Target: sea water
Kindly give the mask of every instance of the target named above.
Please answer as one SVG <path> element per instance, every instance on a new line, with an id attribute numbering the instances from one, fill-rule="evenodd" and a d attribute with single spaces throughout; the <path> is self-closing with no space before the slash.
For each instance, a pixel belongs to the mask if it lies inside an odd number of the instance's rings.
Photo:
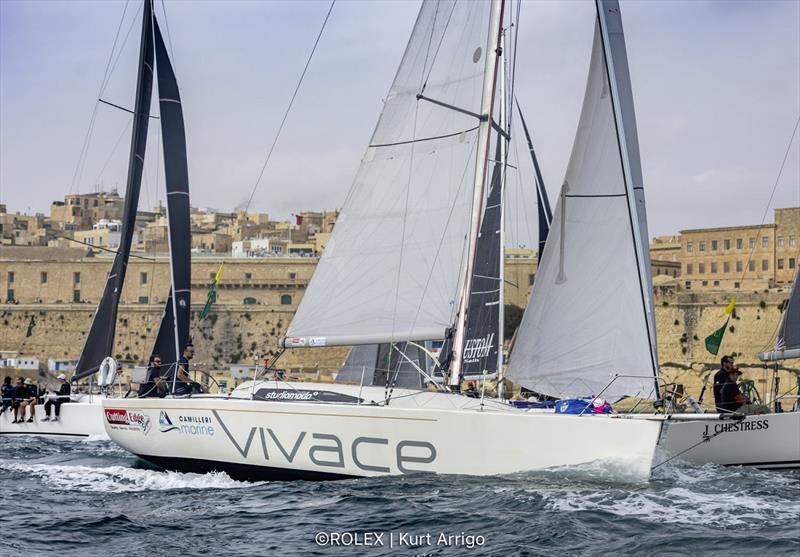
<path id="1" fill-rule="evenodd" d="M 323 482 L 237 482 L 222 474 L 185 474 L 158 470 L 103 439 L 72 441 L 3 436 L 0 443 L 0 555 L 207 555 L 320 555 L 492 555 L 601 556 L 612 555 L 771 556 L 800 555 L 800 471 L 769 472 L 737 467 L 693 467 L 673 461 L 658 468 L 649 484 L 605 480 L 608 471 L 568 468 L 532 474 L 483 478 L 425 475 Z"/>

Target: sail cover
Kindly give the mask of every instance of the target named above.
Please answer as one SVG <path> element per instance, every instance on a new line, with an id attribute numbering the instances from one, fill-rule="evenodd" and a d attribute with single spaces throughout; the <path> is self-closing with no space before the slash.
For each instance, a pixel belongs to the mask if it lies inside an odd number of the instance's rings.
<path id="1" fill-rule="evenodd" d="M 184 121 L 176 78 L 158 24 L 154 18 L 155 34 L 155 47 L 165 170 L 171 278 L 172 287 L 167 302 L 171 306 L 165 309 L 153 353 L 159 354 L 165 363 L 176 362 L 189 339 L 189 327 L 191 307 L 191 247 L 190 202 L 188 180 L 188 170 Z"/>
<path id="2" fill-rule="evenodd" d="M 527 388 L 553 396 L 569 397 L 599 394 L 614 374 L 639 376 L 635 378 L 618 378 L 601 396 L 613 399 L 627 395 L 652 396 L 654 391 L 653 357 L 647 312 L 640 271 L 644 259 L 634 240 L 640 220 L 632 211 L 644 211 L 644 206 L 628 203 L 632 185 L 625 182 L 621 153 L 624 149 L 619 140 L 600 28 L 597 24 L 584 101 L 572 152 L 529 304 L 523 318 L 509 365 L 508 377 Z M 627 71 L 624 76 L 616 75 L 617 80 L 628 80 Z M 627 134 L 628 141 L 635 141 L 636 135 Z"/>
<path id="3" fill-rule="evenodd" d="M 758 356 L 762 361 L 771 361 L 796 358 L 800 358 L 800 290 L 798 287 L 798 278 L 800 278 L 800 268 L 795 276 L 790 295 L 781 320 L 779 327 L 774 351 L 763 353 L 759 353 Z"/>
<path id="4" fill-rule="evenodd" d="M 472 286 L 469 298 L 462 369 L 461 374 L 465 377 L 496 374 L 498 365 L 499 331 L 501 292 L 501 271 L 502 179 L 501 142 L 505 140 L 499 134 L 495 134 L 497 140 L 490 183 L 490 189 L 483 215 L 477 244 Z"/>
<path id="5" fill-rule="evenodd" d="M 132 241 L 138 205 L 142 177 L 152 91 L 153 71 L 153 36 L 151 3 L 147 0 L 144 5 L 135 103 L 134 108 L 132 138 L 122 219 L 120 242 L 89 332 L 72 380 L 77 380 L 95 373 L 98 369 L 103 359 L 113 354 L 118 304 L 123 288 Z"/>
<path id="6" fill-rule="evenodd" d="M 478 129 L 487 46 L 490 2 L 424 1 L 410 39 L 371 140 L 328 243 L 282 345 L 289 347 L 383 343 L 408 340 L 442 339 L 454 320 L 465 253 L 474 183 Z"/>

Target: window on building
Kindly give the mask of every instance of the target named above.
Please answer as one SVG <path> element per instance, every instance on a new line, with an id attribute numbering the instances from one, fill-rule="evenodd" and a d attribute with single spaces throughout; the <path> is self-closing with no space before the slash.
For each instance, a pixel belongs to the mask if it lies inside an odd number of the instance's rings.
<path id="1" fill-rule="evenodd" d="M 686 266 L 686 274 L 689 275 L 693 274 L 693 264 L 689 263 L 687 263 Z"/>
<path id="2" fill-rule="evenodd" d="M 699 241 L 698 246 L 698 248 L 700 252 L 704 252 L 705 250 L 705 241 Z"/>
<path id="3" fill-rule="evenodd" d="M 79 272 L 74 272 L 73 275 L 73 281 L 75 284 L 79 284 L 81 281 L 81 273 Z"/>
<path id="4" fill-rule="evenodd" d="M 762 271 L 767 271 L 769 267 L 768 264 L 768 260 L 764 259 L 763 261 L 762 259 L 762 266 L 761 264 Z"/>
<path id="5" fill-rule="evenodd" d="M 730 264 L 728 261 L 724 261 L 726 262 L 723 262 L 723 272 L 725 273 L 729 273 L 730 271 Z"/>
<path id="6" fill-rule="evenodd" d="M 48 273 L 44 271 L 40 272 L 40 283 L 42 284 L 46 284 L 48 281 Z"/>
<path id="7" fill-rule="evenodd" d="M 736 241 L 736 249 L 740 250 L 743 249 L 743 239 L 741 238 L 737 238 Z"/>
<path id="8" fill-rule="evenodd" d="M 140 284 L 143 285 L 147 285 L 148 283 L 148 273 L 146 272 L 140 272 Z M 143 302 L 146 303 L 148 302 Z"/>
<path id="9" fill-rule="evenodd" d="M 289 279 L 293 280 L 296 279 L 296 273 L 294 272 L 290 272 L 289 275 Z"/>
<path id="10" fill-rule="evenodd" d="M 711 265 L 711 273 L 717 273 L 718 271 L 718 267 L 716 262 L 712 262 Z"/>
<path id="11" fill-rule="evenodd" d="M 765 237 L 762 237 L 762 246 L 763 248 L 767 248 L 769 245 L 769 239 L 767 236 L 763 236 Z"/>
<path id="12" fill-rule="evenodd" d="M 138 303 L 141 304 L 148 304 L 149 302 L 149 297 L 147 296 L 139 296 L 138 299 Z"/>
<path id="13" fill-rule="evenodd" d="M 244 305 L 253 305 L 257 304 L 257 302 L 256 298 L 252 297 L 245 297 L 243 301 Z M 290 298 L 290 302 L 288 303 L 291 303 L 291 297 L 288 298 Z"/>
<path id="14" fill-rule="evenodd" d="M 707 280 L 703 280 L 702 282 L 702 286 L 708 286 L 708 282 Z"/>
<path id="15" fill-rule="evenodd" d="M 720 281 L 719 280 L 715 280 L 714 282 L 713 280 L 713 284 L 714 286 L 718 286 L 720 285 Z"/>
<path id="16" fill-rule="evenodd" d="M 81 294 L 80 290 L 74 290 L 73 293 L 73 302 L 76 303 L 80 303 L 81 301 Z"/>
<path id="17" fill-rule="evenodd" d="M 740 282 L 736 281 L 738 282 L 734 282 L 734 288 L 739 289 L 740 287 Z"/>
<path id="18" fill-rule="evenodd" d="M 718 241 L 716 240 L 712 240 L 711 243 L 711 250 L 713 251 L 717 251 L 718 249 Z"/>
<path id="19" fill-rule="evenodd" d="M 528 280 L 529 286 L 532 286 L 534 283 L 535 278 L 535 274 L 529 274 L 528 276 Z"/>
<path id="20" fill-rule="evenodd" d="M 777 269 L 780 270 L 784 269 L 784 259 L 781 258 L 777 260 Z"/>
<path id="21" fill-rule="evenodd" d="M 211 279 L 215 279 L 216 278 L 216 274 L 215 272 L 211 272 L 210 274 L 209 272 L 209 276 Z"/>
<path id="22" fill-rule="evenodd" d="M 246 272 L 245 275 L 245 279 L 247 280 L 251 280 L 252 278 L 252 273 L 248 272 Z"/>
<path id="23" fill-rule="evenodd" d="M 796 261 L 795 258 L 789 258 L 788 265 L 789 269 L 794 269 L 796 265 Z"/>
<path id="24" fill-rule="evenodd" d="M 743 271 L 743 265 L 742 261 L 736 261 L 736 272 L 738 273 Z"/>
<path id="25" fill-rule="evenodd" d="M 15 274 L 13 271 L 9 271 L 7 275 L 7 280 L 9 284 L 14 283 L 15 279 Z"/>
<path id="26" fill-rule="evenodd" d="M 281 305 L 291 305 L 292 303 L 292 296 L 287 294 L 285 294 L 281 296 Z"/>
<path id="27" fill-rule="evenodd" d="M 699 263 L 698 267 L 698 271 L 700 274 L 704 274 L 705 272 L 705 264 L 703 263 Z"/>
<path id="28" fill-rule="evenodd" d="M 15 291 L 12 289 L 8 289 L 7 292 L 7 302 L 14 302 L 15 300 Z"/>
<path id="29" fill-rule="evenodd" d="M 686 251 L 689 252 L 693 252 L 693 242 L 689 241 L 688 241 L 686 245 Z"/>
<path id="30" fill-rule="evenodd" d="M 725 239 L 723 242 L 723 246 L 724 250 L 730 250 L 731 248 L 731 240 L 729 239 Z"/>
<path id="31" fill-rule="evenodd" d="M 779 247 L 783 247 L 784 245 L 784 240 L 783 236 L 777 236 L 777 246 Z"/>
<path id="32" fill-rule="evenodd" d="M 788 239 L 789 245 L 790 247 L 794 247 L 796 244 L 794 235 L 789 235 Z"/>
<path id="33" fill-rule="evenodd" d="M 685 288 L 687 289 L 691 289 L 691 281 L 685 281 Z"/>
<path id="34" fill-rule="evenodd" d="M 750 272 L 754 272 L 755 270 L 755 262 L 754 260 L 750 260 L 748 263 L 748 271 Z"/>
<path id="35" fill-rule="evenodd" d="M 750 249 L 754 249 L 756 246 L 756 238 L 750 238 L 749 241 L 749 247 Z"/>

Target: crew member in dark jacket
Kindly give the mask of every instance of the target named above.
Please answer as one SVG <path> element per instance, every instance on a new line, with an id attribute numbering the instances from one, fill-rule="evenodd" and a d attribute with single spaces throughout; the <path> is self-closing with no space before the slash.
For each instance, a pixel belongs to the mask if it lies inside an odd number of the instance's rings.
<path id="1" fill-rule="evenodd" d="M 149 359 L 147 372 L 146 381 L 140 385 L 138 395 L 140 398 L 149 397 L 159 397 L 163 398 L 166 394 L 166 381 L 162 378 L 161 361 L 161 357 L 157 354 L 152 354 Z"/>
<path id="2" fill-rule="evenodd" d="M 0 407 L 0 416 L 7 409 L 12 407 L 14 390 L 14 386 L 12 384 L 12 380 L 10 376 L 6 376 L 3 383 L 2 387 L 0 389 L 0 395 L 2 398 L 2 404 Z"/>
<path id="3" fill-rule="evenodd" d="M 715 405 L 718 411 L 723 400 L 722 396 L 723 386 L 730 382 L 729 374 L 734 368 L 734 359 L 730 356 L 726 355 L 721 358 L 721 367 L 714 376 L 713 381 L 713 390 Z"/>
<path id="4" fill-rule="evenodd" d="M 47 421 L 51 420 L 50 415 L 50 408 L 54 406 L 55 408 L 55 414 L 51 421 L 59 421 L 61 404 L 70 402 L 71 386 L 67 380 L 65 375 L 63 373 L 58 375 L 57 379 L 61 382 L 58 392 L 56 394 L 56 398 L 51 398 L 46 401 L 44 405 L 45 416 L 42 421 Z"/>
<path id="5" fill-rule="evenodd" d="M 727 375 L 728 381 L 723 383 L 719 390 L 719 398 L 716 402 L 717 411 L 721 413 L 729 413 L 734 412 L 746 404 L 749 404 L 749 400 L 744 396 L 738 386 L 737 382 L 742 373 L 738 368 L 732 367 Z"/>

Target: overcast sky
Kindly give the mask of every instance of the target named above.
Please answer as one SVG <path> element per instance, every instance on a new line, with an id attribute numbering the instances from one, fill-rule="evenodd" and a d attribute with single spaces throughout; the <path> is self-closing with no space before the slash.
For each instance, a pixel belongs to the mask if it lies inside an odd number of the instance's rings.
<path id="1" fill-rule="evenodd" d="M 800 109 L 800 0 L 755 1 L 623 1 L 621 2 L 635 101 L 651 236 L 674 233 L 685 228 L 760 223 Z M 49 203 L 69 193 L 124 186 L 130 137 L 129 114 L 100 105 L 82 171 L 74 178 L 89 122 L 126 3 L 122 1 L 36 1 L 0 0 L 0 200 L 12 211 L 49 211 Z M 232 210 L 247 200 L 327 9 L 328 1 L 166 1 L 164 7 L 185 112 L 192 197 L 195 206 Z M 419 4 L 416 0 L 362 2 L 338 0 L 286 126 L 251 208 L 282 218 L 295 211 L 338 207 L 344 199 L 370 136 L 414 22 Z M 522 4 L 516 91 L 533 134 L 551 199 L 555 200 L 572 146 L 588 68 L 595 13 L 594 2 L 534 1 Z M 116 52 L 121 53 L 102 98 L 132 108 L 141 2 L 128 3 Z M 800 206 L 800 137 L 795 138 L 767 218 L 771 222 L 773 207 Z M 148 208 L 164 197 L 157 124 L 151 124 L 146 176 L 139 207 Z M 510 243 L 527 243 L 523 215 L 535 220 L 535 210 L 515 207 L 510 214 Z M 157 14 L 164 28 L 163 5 L 158 1 Z"/>

